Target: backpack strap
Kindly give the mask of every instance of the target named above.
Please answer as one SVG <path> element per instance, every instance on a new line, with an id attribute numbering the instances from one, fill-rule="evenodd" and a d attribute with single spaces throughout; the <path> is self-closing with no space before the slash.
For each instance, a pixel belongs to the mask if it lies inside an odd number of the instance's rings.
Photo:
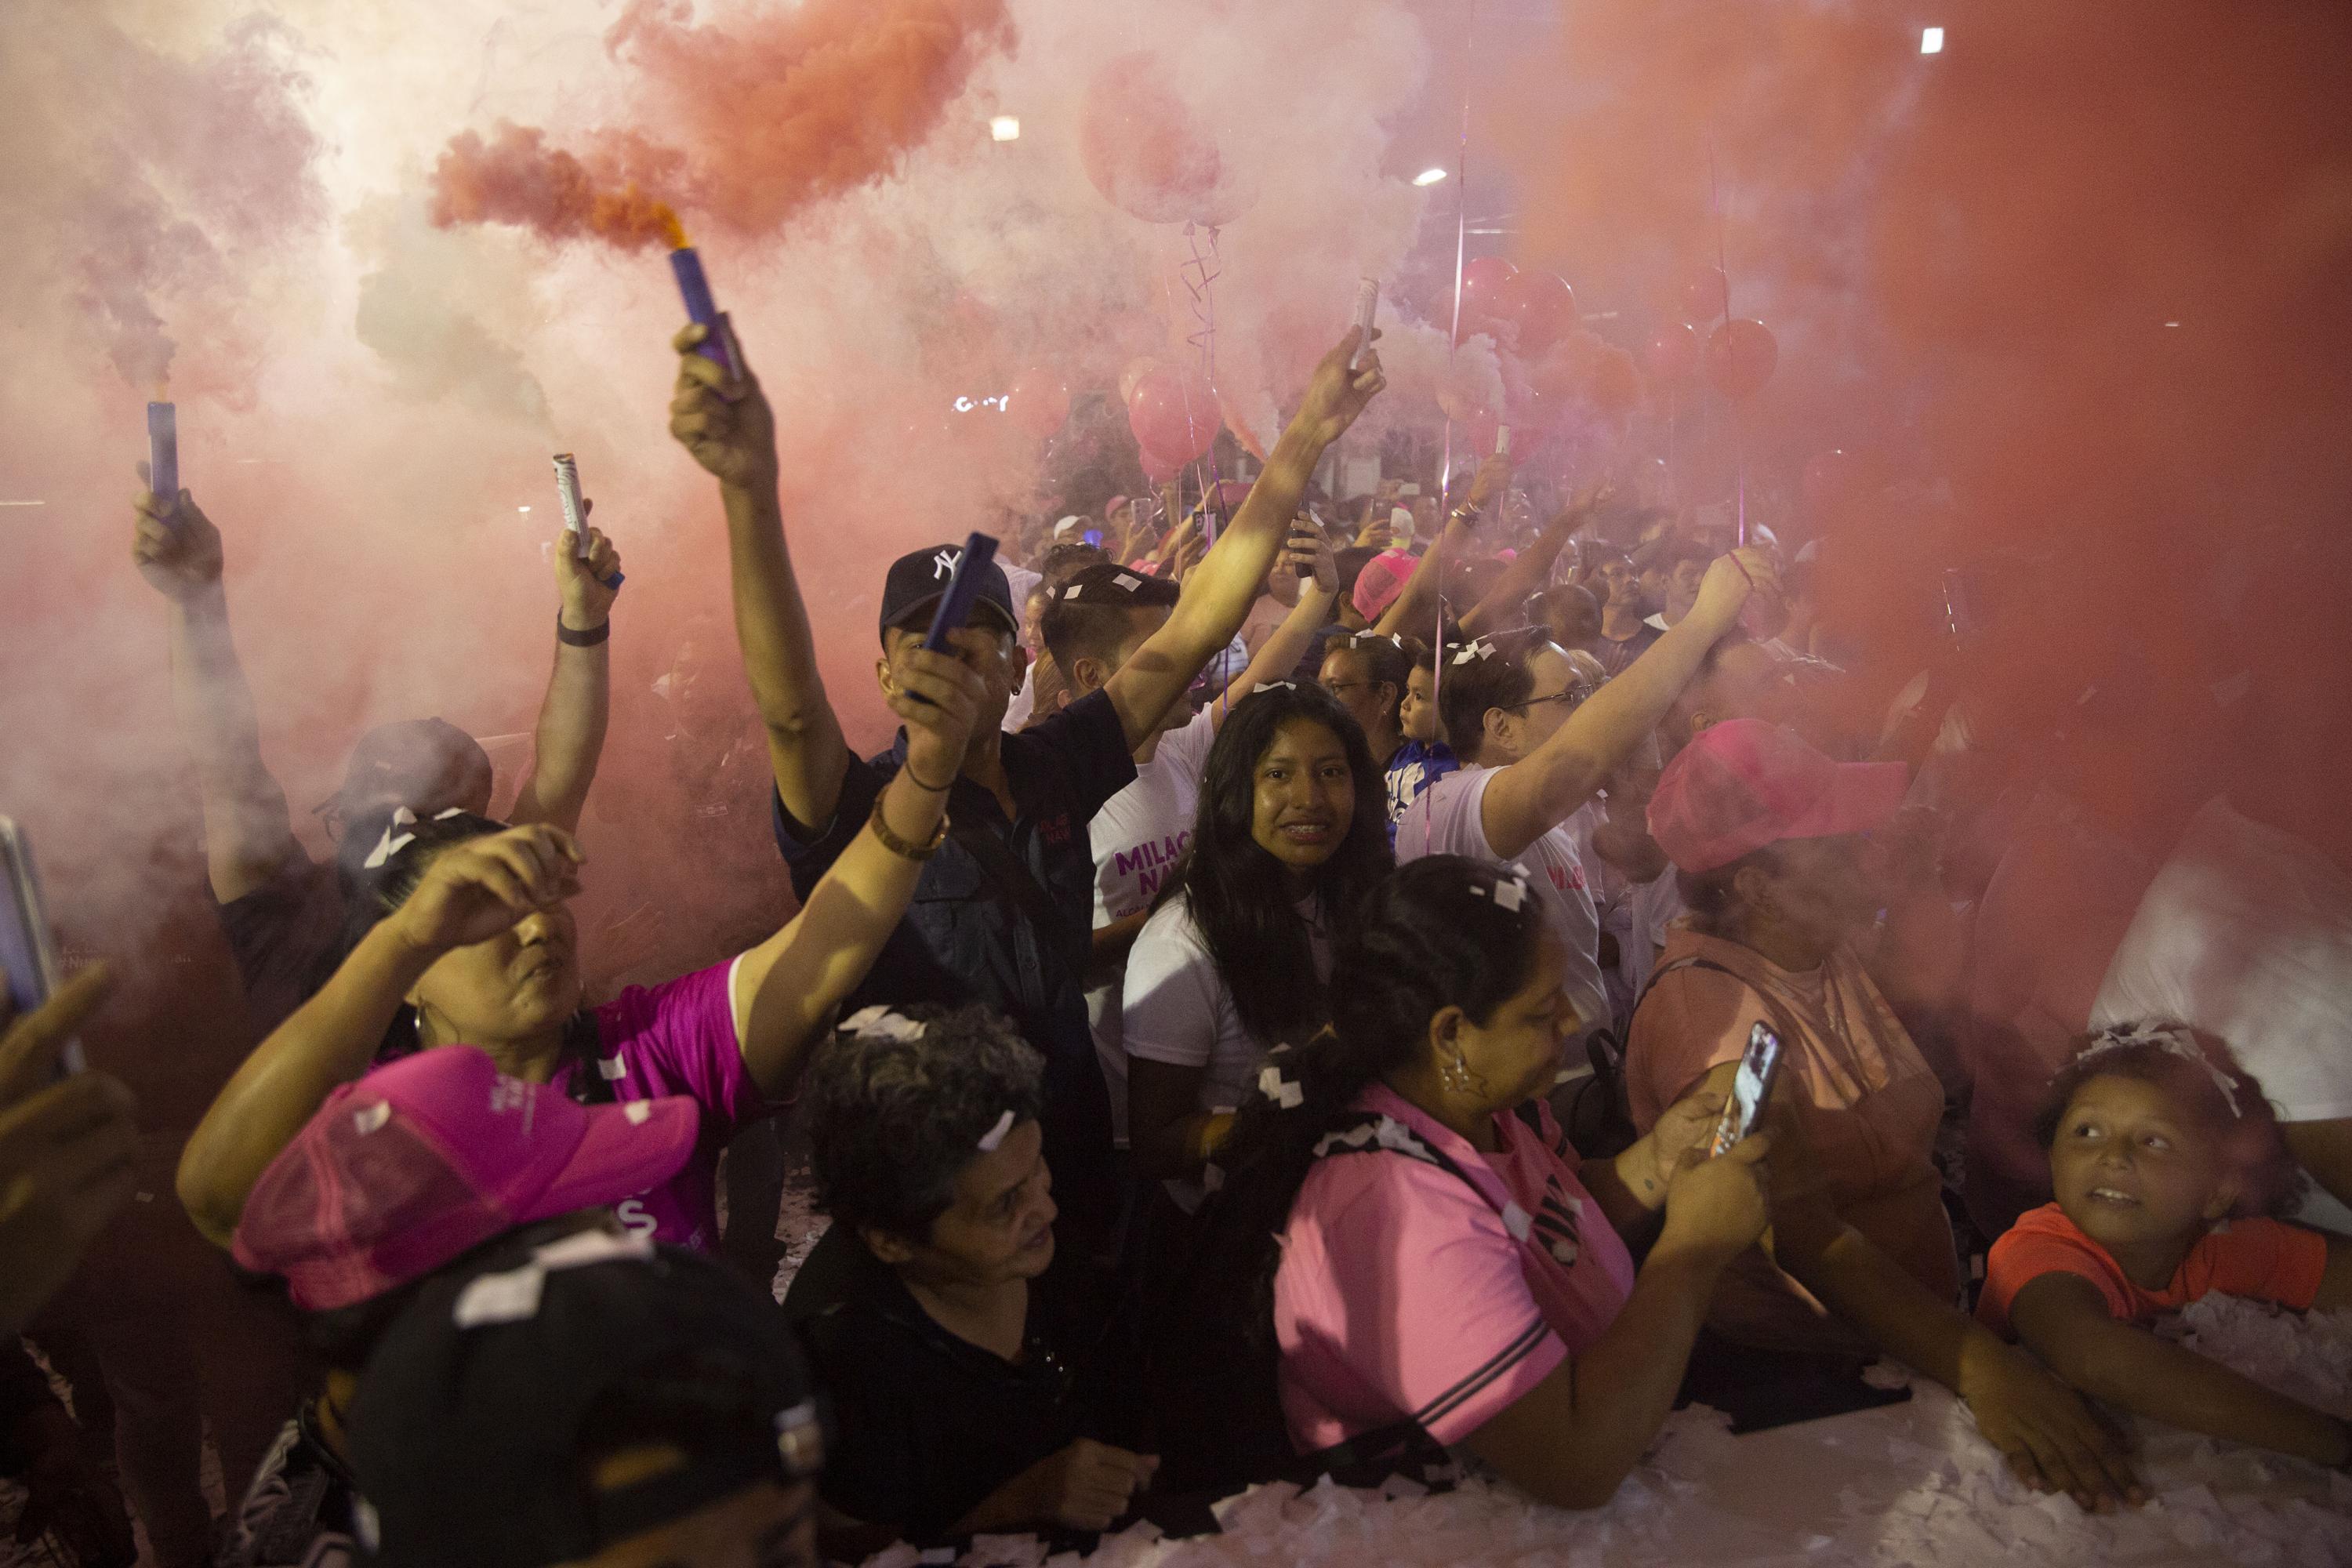
<path id="1" fill-rule="evenodd" d="M 1635 1016 L 1661 980 L 1670 973 L 1687 969 L 1703 969 L 1725 974 L 1736 980 L 1745 988 L 1757 993 L 1770 1021 L 1780 1033 L 1784 1041 L 1797 1039 L 1798 1033 L 1790 1029 L 1787 1022 L 1769 998 L 1728 966 L 1705 957 L 1686 956 L 1663 965 L 1654 972 L 1636 1001 L 1629 1018 Z"/>

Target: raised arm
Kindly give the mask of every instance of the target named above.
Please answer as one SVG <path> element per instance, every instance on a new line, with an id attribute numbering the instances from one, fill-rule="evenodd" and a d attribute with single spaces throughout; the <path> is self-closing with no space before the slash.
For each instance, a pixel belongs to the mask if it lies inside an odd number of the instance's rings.
<path id="1" fill-rule="evenodd" d="M 1462 628 L 1468 637 L 1525 624 L 1523 611 L 1527 599 L 1548 583 L 1555 564 L 1569 539 L 1607 498 L 1606 483 L 1589 487 L 1541 531 L 1535 543 L 1519 552 L 1486 595 L 1462 618 Z"/>
<path id="2" fill-rule="evenodd" d="M 533 767 L 509 816 L 515 824 L 547 823 L 575 833 L 596 771 L 608 727 L 610 706 L 610 653 L 608 638 L 584 647 L 559 637 L 550 681 L 536 728 Z M 606 582 L 620 571 L 619 552 L 600 530 L 590 527 L 588 558 L 578 557 L 575 533 L 564 531 L 551 552 L 560 596 L 559 626 L 573 634 L 592 634 L 607 626 L 616 593 Z"/>
<path id="3" fill-rule="evenodd" d="M 1474 476 L 1463 506 L 1449 513 L 1438 537 L 1424 552 L 1415 570 L 1372 629 L 1382 636 L 1413 632 L 1434 620 L 1442 590 L 1444 563 L 1462 560 L 1473 538 L 1478 511 L 1507 487 L 1511 471 L 1507 458 L 1497 455 L 1484 459 Z"/>
<path id="4" fill-rule="evenodd" d="M 2017 1293 L 2010 1313 L 2021 1341 L 2068 1384 L 2096 1400 L 2187 1429 L 2287 1453 L 2332 1468 L 2352 1465 L 2352 1428 L 2346 1422 L 2272 1390 L 2192 1350 L 2163 1341 L 2146 1330 L 2114 1320 L 2095 1285 L 2076 1274 L 2053 1272 L 2032 1279 Z"/>
<path id="5" fill-rule="evenodd" d="M 1507 858 L 1517 855 L 1591 797 L 1618 765 L 1652 732 L 1713 645 L 1735 625 L 1752 588 L 1769 588 L 1776 580 L 1767 553 L 1748 548 L 1712 563 L 1692 611 L 1623 671 L 1585 701 L 1550 738 L 1527 756 L 1497 771 L 1483 794 L 1483 826 L 1493 853 Z"/>
<path id="6" fill-rule="evenodd" d="M 1206 664 L 1238 631 L 1284 540 L 1314 469 L 1328 445 L 1348 428 L 1385 384 L 1376 353 L 1368 351 L 1353 372 L 1349 367 L 1360 334 L 1354 328 L 1318 365 L 1300 408 L 1273 448 L 1267 463 L 1231 522 L 1197 568 L 1187 575 L 1183 596 L 1165 624 L 1112 677 L 1105 688 L 1121 721 L 1130 750 L 1140 744 Z"/>
<path id="7" fill-rule="evenodd" d="M 1298 600 L 1285 619 L 1267 638 L 1230 689 L 1238 695 L 1245 696 L 1259 687 L 1289 678 L 1305 654 L 1316 631 L 1328 624 L 1338 592 L 1338 573 L 1335 553 L 1320 537 L 1304 529 L 1295 528 L 1284 548 L 1281 563 L 1300 573 Z M 1219 704 L 1212 726 L 1221 726 L 1230 712 L 1230 704 Z"/>
<path id="8" fill-rule="evenodd" d="M 262 887 L 303 854 L 292 832 L 286 795 L 262 759 L 256 704 L 232 637 L 223 583 L 223 547 L 218 531 L 183 489 L 168 521 L 164 503 L 144 489 L 135 497 L 134 560 L 145 580 L 165 596 L 171 606 L 170 642 L 173 699 L 183 739 L 194 763 L 203 809 L 209 879 L 216 900 L 227 905 Z"/>
<path id="9" fill-rule="evenodd" d="M 851 754 L 819 675 L 811 624 L 797 585 L 782 529 L 772 412 L 747 363 L 739 382 L 694 350 L 706 337 L 706 328 L 691 324 L 674 339 L 680 367 L 671 408 L 671 434 L 719 480 L 728 529 L 734 614 L 747 674 L 766 732 L 777 788 L 786 812 L 802 825 L 830 823 Z"/>
<path id="10" fill-rule="evenodd" d="M 953 655 L 916 650 L 887 701 L 908 727 L 908 759 L 878 799 L 875 818 L 844 847 L 794 917 L 773 936 L 743 954 L 734 972 L 732 1004 L 740 1049 L 754 1082 L 772 1099 L 784 1098 L 798 1081 L 809 1047 L 832 1013 L 864 977 L 904 913 L 944 818 L 949 788 L 960 771 L 984 689 L 981 677 Z"/>
<path id="11" fill-rule="evenodd" d="M 513 829 L 455 846 L 437 856 L 407 901 L 366 933 L 325 985 L 258 1045 L 216 1096 L 183 1151 L 176 1188 L 199 1232 L 226 1247 L 256 1182 L 335 1088 L 364 1074 L 404 999 L 444 952 L 490 939 L 577 893 L 580 850 L 567 833 L 541 825 Z"/>

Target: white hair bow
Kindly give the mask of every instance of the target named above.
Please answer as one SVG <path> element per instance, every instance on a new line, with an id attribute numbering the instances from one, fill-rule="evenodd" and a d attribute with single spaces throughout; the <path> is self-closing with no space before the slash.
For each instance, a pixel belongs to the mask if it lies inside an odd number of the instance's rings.
<path id="1" fill-rule="evenodd" d="M 839 1026 L 842 1031 L 861 1037 L 905 1043 L 924 1037 L 927 1025 L 895 1011 L 884 1005 L 870 1005 L 845 1018 Z"/>
<path id="2" fill-rule="evenodd" d="M 2077 1061 L 2131 1047 L 2150 1047 L 2193 1062 L 2206 1072 L 2226 1102 L 2233 1120 L 2241 1115 L 2234 1083 L 2205 1054 L 2188 1029 L 2179 1025 L 2163 1023 L 2135 1023 L 2110 1026 L 2097 1032 L 2091 1042 L 2077 1054 Z"/>

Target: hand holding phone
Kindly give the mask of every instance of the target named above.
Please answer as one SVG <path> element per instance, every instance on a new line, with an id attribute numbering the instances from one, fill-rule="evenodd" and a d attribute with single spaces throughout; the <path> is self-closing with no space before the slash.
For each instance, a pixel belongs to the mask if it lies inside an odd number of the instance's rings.
<path id="1" fill-rule="evenodd" d="M 13 819 L 0 816 L 0 873 L 5 873 L 6 889 L 0 896 L 0 970 L 5 970 L 10 1016 L 23 1016 L 37 1011 L 59 988 L 62 978 L 30 842 Z M 79 1073 L 86 1066 L 79 1039 L 68 1038 L 58 1054 L 58 1077 Z"/>
<path id="2" fill-rule="evenodd" d="M 1739 1062 L 1729 1096 L 1710 1142 L 1709 1157 L 1720 1156 L 1754 1131 L 1780 1066 L 1782 1045 L 1780 1036 L 1763 1022 L 1754 1025 L 1747 1047 Z"/>

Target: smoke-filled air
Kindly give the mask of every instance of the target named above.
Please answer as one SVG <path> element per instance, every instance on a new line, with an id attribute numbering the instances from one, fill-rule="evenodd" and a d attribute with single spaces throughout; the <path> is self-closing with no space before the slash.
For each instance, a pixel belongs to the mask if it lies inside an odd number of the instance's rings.
<path id="1" fill-rule="evenodd" d="M 916 1542 L 1036 1532 L 994 1557 L 1095 1563 L 1569 1562 L 2352 1562 L 2352 0 L 0 0 L 0 1446 L 82 1433 L 0 1487 L 0 1531 L 82 1568 L 717 1561 L 661 1510 L 734 1521 L 742 1561 L 786 1562 L 817 1526 L 741 1520 L 816 1481 L 829 1560 L 913 1563 Z M 543 1324 L 673 1245 L 644 1322 L 716 1325 L 661 1373 L 548 1365 L 543 1384 L 646 1430 L 553 1433 L 568 1405 L 435 1384 L 459 1341 L 558 1358 Z M 756 1341 L 685 1252 L 719 1249 L 802 1325 Z M 119 1485 L 85 1398 L 51 1409 L 23 1336 L 66 1384 L 113 1381 Z M 1381 1488 L 1280 1491 L 1396 1439 Z M 501 1257 L 425 1329 L 384 1304 Z M 35 845 L 59 963 L 36 942 L 22 844 Z"/>

